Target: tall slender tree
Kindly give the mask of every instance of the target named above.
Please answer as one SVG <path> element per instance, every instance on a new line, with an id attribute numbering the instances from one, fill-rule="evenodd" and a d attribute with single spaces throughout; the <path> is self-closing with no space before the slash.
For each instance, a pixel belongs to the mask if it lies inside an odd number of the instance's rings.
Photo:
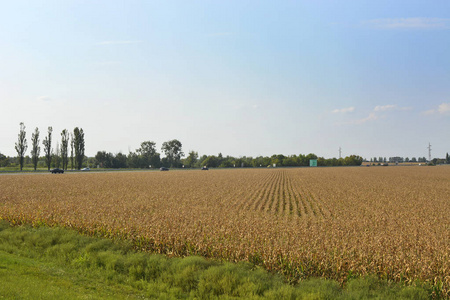
<path id="1" fill-rule="evenodd" d="M 32 133 L 32 139 L 31 137 L 32 143 L 32 160 L 34 168 L 35 172 L 36 171 L 40 153 L 39 138 L 40 133 L 37 127 L 36 126 L 34 133 Z"/>
<path id="2" fill-rule="evenodd" d="M 71 153 L 70 161 L 71 159 L 71 168 L 73 171 L 74 165 L 74 136 L 72 132 L 71 131 L 70 136 Z"/>
<path id="3" fill-rule="evenodd" d="M 15 148 L 18 154 L 20 169 L 22 172 L 23 166 L 25 153 L 27 149 L 27 142 L 26 137 L 25 126 L 23 122 L 21 122 L 20 125 L 20 131 L 18 135 L 18 141 L 19 142 L 15 143 Z"/>
<path id="4" fill-rule="evenodd" d="M 59 169 L 61 164 L 61 155 L 59 142 L 57 140 L 56 144 L 55 155 L 53 157 L 54 167 Z"/>
<path id="5" fill-rule="evenodd" d="M 83 129 L 79 129 L 77 126 L 74 130 L 74 139 L 75 159 L 75 164 L 77 169 L 80 170 L 82 166 L 83 160 L 84 159 L 85 147 L 84 134 Z"/>
<path id="6" fill-rule="evenodd" d="M 62 168 L 65 170 L 67 170 L 68 164 L 68 151 L 69 137 L 69 133 L 65 128 L 61 133 L 61 139 L 62 137 L 61 143 L 61 147 L 60 151 L 61 151 L 62 164 Z"/>
<path id="7" fill-rule="evenodd" d="M 48 168 L 48 170 L 50 170 L 52 159 L 52 149 L 51 145 L 52 137 L 52 128 L 50 125 L 48 128 L 48 135 L 44 138 L 43 143 L 44 147 L 44 151 L 46 159 L 46 163 Z"/>

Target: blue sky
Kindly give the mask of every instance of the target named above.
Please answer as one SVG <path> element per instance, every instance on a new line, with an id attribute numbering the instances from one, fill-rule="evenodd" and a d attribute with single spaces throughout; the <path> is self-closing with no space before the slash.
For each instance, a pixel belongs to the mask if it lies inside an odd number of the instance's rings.
<path id="1" fill-rule="evenodd" d="M 40 128 L 42 141 L 48 126 L 52 126 L 57 139 L 63 129 L 84 128 L 86 141 L 86 154 L 92 156 L 101 150 L 115 153 L 133 151 L 145 140 L 155 141 L 159 150 L 164 141 L 179 139 L 185 152 L 195 150 L 202 154 L 219 154 L 241 156 L 312 153 L 326 157 L 337 157 L 341 146 L 343 156 L 357 154 L 367 158 L 378 156 L 428 157 L 427 143 L 432 143 L 432 157 L 443 157 L 450 149 L 450 1 L 320 1 L 1 1 L 0 22 L 0 153 L 13 156 L 20 122 L 25 122 L 28 142 L 35 127 Z"/>

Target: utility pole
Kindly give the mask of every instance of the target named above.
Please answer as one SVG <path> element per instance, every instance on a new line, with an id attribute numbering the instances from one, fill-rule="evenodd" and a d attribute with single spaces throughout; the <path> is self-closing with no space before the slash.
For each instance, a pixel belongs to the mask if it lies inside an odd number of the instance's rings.
<path id="1" fill-rule="evenodd" d="M 431 161 L 431 145 L 429 141 L 429 144 L 427 148 L 428 148 L 429 160 L 430 163 Z"/>

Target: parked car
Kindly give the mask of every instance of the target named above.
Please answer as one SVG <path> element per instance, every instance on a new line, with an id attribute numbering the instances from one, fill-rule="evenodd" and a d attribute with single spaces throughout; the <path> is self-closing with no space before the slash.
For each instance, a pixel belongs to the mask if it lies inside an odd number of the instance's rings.
<path id="1" fill-rule="evenodd" d="M 64 172 L 64 170 L 63 169 L 55 168 L 51 170 L 50 170 L 52 174 L 56 174 L 58 173 L 63 174 Z"/>
<path id="2" fill-rule="evenodd" d="M 209 168 L 205 166 L 204 166 L 200 169 L 203 170 L 209 170 Z"/>
<path id="3" fill-rule="evenodd" d="M 81 171 L 88 171 L 91 169 L 88 167 L 86 168 L 81 169 Z"/>
<path id="4" fill-rule="evenodd" d="M 160 170 L 161 171 L 169 171 L 169 169 L 165 167 L 161 167 Z"/>

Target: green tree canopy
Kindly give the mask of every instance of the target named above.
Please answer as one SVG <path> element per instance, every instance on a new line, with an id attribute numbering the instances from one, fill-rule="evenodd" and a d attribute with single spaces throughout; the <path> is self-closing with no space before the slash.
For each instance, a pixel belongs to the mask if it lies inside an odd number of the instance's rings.
<path id="1" fill-rule="evenodd" d="M 7 157 L 1 153 L 0 154 L 0 167 L 4 167 L 8 166 L 9 162 L 9 161 L 8 157 Z"/>
<path id="2" fill-rule="evenodd" d="M 152 141 L 145 141 L 141 143 L 141 147 L 138 149 L 136 149 L 139 159 L 139 167 L 142 168 L 148 168 L 151 166 L 152 168 L 161 166 L 160 165 L 160 155 L 156 150 L 156 143 Z"/>
<path id="3" fill-rule="evenodd" d="M 163 143 L 162 147 L 162 151 L 165 153 L 167 161 L 170 167 L 180 167 L 181 163 L 181 157 L 185 156 L 184 155 L 182 151 L 182 146 L 181 142 L 175 139 L 174 140 L 168 141 Z"/>
<path id="4" fill-rule="evenodd" d="M 183 162 L 185 166 L 186 167 L 191 168 L 196 166 L 198 159 L 198 152 L 192 151 L 190 151 L 186 159 L 185 158 Z"/>
<path id="5" fill-rule="evenodd" d="M 123 154 L 120 152 L 115 155 L 111 153 L 107 153 L 106 151 L 98 151 L 95 157 L 95 164 L 99 165 L 103 168 L 115 168 L 115 169 L 128 167 L 127 160 L 127 156 Z"/>

